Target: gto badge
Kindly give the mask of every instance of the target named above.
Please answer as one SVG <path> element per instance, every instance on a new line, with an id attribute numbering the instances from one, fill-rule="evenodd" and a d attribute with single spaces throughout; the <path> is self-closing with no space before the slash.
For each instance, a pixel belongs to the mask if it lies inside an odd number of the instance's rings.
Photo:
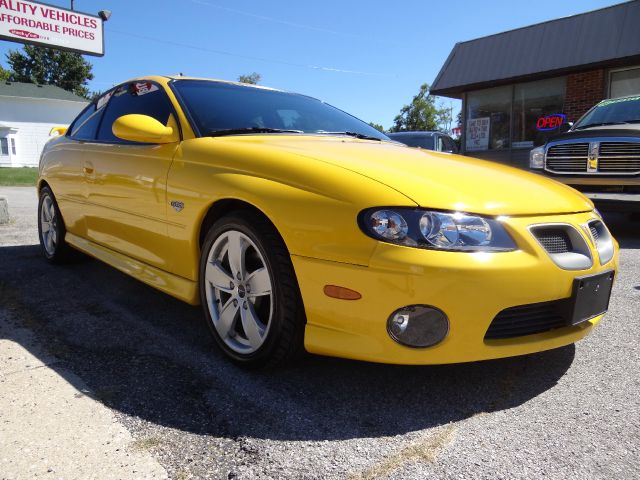
<path id="1" fill-rule="evenodd" d="M 169 203 L 176 212 L 181 212 L 184 208 L 184 203 L 179 201 L 173 200 Z"/>

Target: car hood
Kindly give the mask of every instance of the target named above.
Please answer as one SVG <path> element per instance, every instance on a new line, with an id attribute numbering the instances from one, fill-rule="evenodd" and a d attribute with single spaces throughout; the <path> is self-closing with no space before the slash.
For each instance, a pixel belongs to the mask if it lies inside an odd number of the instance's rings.
<path id="1" fill-rule="evenodd" d="M 593 203 L 579 192 L 565 185 L 536 174 L 492 162 L 467 157 L 412 148 L 392 143 L 336 137 L 274 135 L 255 136 L 221 137 L 214 140 L 260 143 L 265 147 L 331 164 L 360 174 L 393 188 L 424 208 L 461 211 L 490 215 L 526 215 L 580 212 L 593 210 Z"/>
<path id="2" fill-rule="evenodd" d="M 640 137 L 640 124 L 625 124 L 623 125 L 611 125 L 597 126 L 584 129 L 573 130 L 554 136 L 550 139 L 550 142 L 561 140 L 575 140 L 577 141 L 582 138 L 607 137 Z"/>

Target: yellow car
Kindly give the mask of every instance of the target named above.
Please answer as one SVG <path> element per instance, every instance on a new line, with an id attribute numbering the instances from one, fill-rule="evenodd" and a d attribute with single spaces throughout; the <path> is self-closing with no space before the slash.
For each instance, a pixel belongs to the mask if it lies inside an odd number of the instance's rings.
<path id="1" fill-rule="evenodd" d="M 101 96 L 45 146 L 40 162 L 39 189 L 39 229 L 43 255 L 53 263 L 64 261 L 74 248 L 96 258 L 192 305 L 200 303 L 216 343 L 234 362 L 253 367 L 281 363 L 301 351 L 370 361 L 403 364 L 437 364 L 507 357 L 561 347 L 583 338 L 606 312 L 617 265 L 617 244 L 590 201 L 572 188 L 534 174 L 456 155 L 419 150 L 399 145 L 354 117 L 311 97 L 256 86 L 196 78 L 151 76 L 127 81 Z"/>

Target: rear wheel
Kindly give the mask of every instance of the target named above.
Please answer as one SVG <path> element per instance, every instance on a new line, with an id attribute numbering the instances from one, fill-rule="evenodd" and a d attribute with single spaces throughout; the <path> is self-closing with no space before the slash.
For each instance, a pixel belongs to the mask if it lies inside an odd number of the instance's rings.
<path id="1" fill-rule="evenodd" d="M 272 225 L 261 216 L 253 212 L 243 211 L 224 217 L 214 224 L 206 237 L 203 245 L 200 269 L 200 294 L 209 328 L 216 342 L 229 357 L 239 364 L 249 367 L 262 367 L 282 363 L 292 358 L 302 350 L 305 318 L 299 290 L 288 251 Z"/>
<path id="2" fill-rule="evenodd" d="M 72 259 L 74 253 L 64 240 L 66 231 L 61 214 L 54 196 L 50 188 L 46 186 L 40 190 L 38 210 L 38 227 L 40 243 L 44 257 L 51 263 L 63 263 Z"/>

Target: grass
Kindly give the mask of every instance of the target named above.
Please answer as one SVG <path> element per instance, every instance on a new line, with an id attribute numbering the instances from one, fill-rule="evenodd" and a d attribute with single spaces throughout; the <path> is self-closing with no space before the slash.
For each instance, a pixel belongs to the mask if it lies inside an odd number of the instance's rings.
<path id="1" fill-rule="evenodd" d="M 34 186 L 38 175 L 38 168 L 22 167 L 7 167 L 5 168 L 0 168 L 0 186 Z"/>

